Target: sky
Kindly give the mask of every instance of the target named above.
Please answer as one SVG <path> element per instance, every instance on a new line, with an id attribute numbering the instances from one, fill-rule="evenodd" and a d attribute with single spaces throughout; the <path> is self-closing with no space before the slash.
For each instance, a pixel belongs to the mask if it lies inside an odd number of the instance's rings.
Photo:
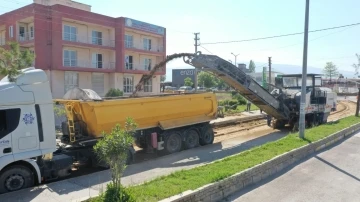
<path id="1" fill-rule="evenodd" d="M 194 32 L 200 32 L 200 46 L 198 50 L 205 54 L 214 54 L 224 59 L 234 62 L 235 58 L 231 53 L 238 54 L 236 62 L 248 64 L 253 59 L 257 67 L 255 71 L 261 71 L 262 67 L 267 65 L 268 57 L 272 57 L 272 64 L 285 64 L 302 66 L 304 35 L 298 35 L 273 39 L 234 43 L 205 44 L 207 43 L 242 40 L 300 32 L 304 32 L 305 10 L 305 0 L 223 0 L 219 1 L 203 0 L 171 0 L 133 0 L 129 1 L 109 0 L 76 0 L 79 2 L 91 5 L 93 12 L 114 17 L 127 17 L 165 27 L 167 31 L 167 55 L 183 52 L 194 52 Z M 327 62 L 332 62 L 342 71 L 354 71 L 352 64 L 357 63 L 355 53 L 360 53 L 360 25 L 314 33 L 309 33 L 308 58 L 308 66 L 323 68 Z M 309 30 L 313 30 L 356 23 L 360 23 L 360 0 L 310 0 Z M 0 0 L 0 14 L 13 10 L 31 3 L 33 0 Z M 180 59 L 167 64 L 167 69 L 182 68 L 191 68 Z M 168 71 L 167 76 L 172 72 Z"/>

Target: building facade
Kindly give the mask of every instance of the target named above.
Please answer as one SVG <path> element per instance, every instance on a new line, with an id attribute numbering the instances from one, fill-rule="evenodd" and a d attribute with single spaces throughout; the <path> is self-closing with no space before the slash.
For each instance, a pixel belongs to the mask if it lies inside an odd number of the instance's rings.
<path id="1" fill-rule="evenodd" d="M 192 82 L 194 82 L 195 78 L 195 69 L 173 69 L 172 72 L 172 86 L 175 87 L 180 88 L 178 87 L 184 86 L 184 79 L 188 77 L 191 78 Z"/>
<path id="2" fill-rule="evenodd" d="M 74 87 L 78 87 L 86 89 L 92 89 L 101 96 L 105 95 L 110 88 L 117 88 L 123 91 L 125 95 L 132 92 L 143 74 L 147 74 L 158 63 L 166 58 L 166 28 L 124 17 L 115 18 L 91 12 L 91 6 L 69 0 L 35 0 L 32 4 L 4 14 L 0 16 L 0 45 L 5 45 L 9 41 L 18 41 L 21 47 L 29 50 L 35 53 L 34 66 L 39 69 L 43 69 L 47 74 L 50 81 L 53 98 L 62 98 L 66 91 Z M 157 71 L 150 81 L 145 84 L 143 94 L 156 94 L 160 92 L 161 75 L 166 75 L 166 66 Z"/>

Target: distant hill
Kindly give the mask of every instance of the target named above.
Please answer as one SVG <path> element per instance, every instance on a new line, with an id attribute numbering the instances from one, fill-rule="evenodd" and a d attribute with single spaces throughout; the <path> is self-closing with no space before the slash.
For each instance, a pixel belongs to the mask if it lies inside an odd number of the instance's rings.
<path id="1" fill-rule="evenodd" d="M 285 74 L 301 74 L 302 72 L 302 67 L 300 66 L 295 65 L 279 64 L 273 64 L 271 68 L 275 71 L 281 72 Z M 323 69 L 319 68 L 308 66 L 307 71 L 307 73 L 323 74 L 322 70 Z M 344 77 L 353 78 L 355 77 L 354 72 L 349 71 L 345 71 L 339 70 L 339 74 L 340 73 L 344 75 Z M 257 69 L 256 71 L 259 71 L 260 69 L 259 70 Z"/>
<path id="2" fill-rule="evenodd" d="M 302 67 L 297 65 L 279 64 L 272 64 L 272 70 L 286 74 L 301 74 L 302 72 Z M 323 73 L 321 68 L 319 68 L 308 66 L 307 73 L 309 73 L 322 74 Z M 350 78 L 354 78 L 355 77 L 354 72 L 349 71 L 345 71 L 339 70 L 340 73 L 344 75 L 344 77 Z M 166 81 L 172 81 L 172 70 L 173 68 L 167 68 L 166 71 L 167 71 L 166 76 Z M 194 69 L 188 66 L 184 66 L 183 68 L 174 68 L 176 69 Z M 257 67 L 256 70 L 256 72 L 260 72 L 261 70 L 261 68 Z"/>

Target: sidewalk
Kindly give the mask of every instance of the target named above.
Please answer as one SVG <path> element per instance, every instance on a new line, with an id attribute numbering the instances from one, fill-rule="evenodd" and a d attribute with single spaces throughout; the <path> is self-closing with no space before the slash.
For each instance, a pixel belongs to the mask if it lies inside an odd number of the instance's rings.
<path id="1" fill-rule="evenodd" d="M 283 132 L 276 132 L 260 137 L 244 132 L 244 135 L 218 143 L 180 152 L 175 154 L 164 156 L 147 161 L 142 162 L 128 166 L 122 179 L 122 183 L 126 186 L 140 184 L 160 176 L 171 174 L 172 172 L 184 169 L 189 169 L 226 157 L 265 143 L 270 141 L 274 141 L 283 137 L 288 134 Z M 47 184 L 36 187 L 0 195 L 0 202 L 60 202 L 81 201 L 93 196 L 97 196 L 101 190 L 105 190 L 106 184 L 110 182 L 111 178 L 109 170 L 103 171 Z M 240 118 L 238 117 L 228 117 L 216 120 L 214 122 L 221 123 L 222 121 L 237 120 Z M 242 119 L 261 114 L 258 112 L 251 112 L 242 116 Z"/>

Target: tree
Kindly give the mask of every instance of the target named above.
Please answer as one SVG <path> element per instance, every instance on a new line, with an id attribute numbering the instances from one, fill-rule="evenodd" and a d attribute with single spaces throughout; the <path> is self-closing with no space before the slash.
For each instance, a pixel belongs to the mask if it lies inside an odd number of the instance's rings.
<path id="1" fill-rule="evenodd" d="M 162 75 L 161 78 L 161 82 L 164 82 L 166 79 L 166 75 Z"/>
<path id="2" fill-rule="evenodd" d="M 250 59 L 249 68 L 250 72 L 255 73 L 255 69 L 256 69 L 255 63 L 251 60 Z"/>
<path id="3" fill-rule="evenodd" d="M 193 86 L 193 83 L 191 78 L 189 77 L 188 77 L 184 79 L 184 85 L 187 86 Z"/>
<path id="4" fill-rule="evenodd" d="M 106 93 L 105 97 L 118 97 L 123 96 L 123 91 L 122 91 L 119 89 L 112 88 Z"/>
<path id="5" fill-rule="evenodd" d="M 344 78 L 343 74 L 339 74 L 339 78 Z"/>
<path id="6" fill-rule="evenodd" d="M 324 68 L 323 73 L 324 71 L 325 76 L 330 78 L 330 82 L 331 80 L 331 78 L 334 77 L 338 76 L 339 74 L 338 70 L 336 65 L 335 65 L 331 62 L 327 62 L 325 67 Z"/>
<path id="7" fill-rule="evenodd" d="M 0 47 L 0 75 L 7 75 L 10 82 L 14 82 L 16 80 L 16 76 L 18 76 L 21 72 L 20 70 L 24 68 L 30 67 L 33 61 L 34 61 L 35 55 L 31 53 L 28 49 L 24 50 L 21 50 L 19 44 L 16 42 L 8 42 L 9 49 L 7 49 Z"/>
<path id="8" fill-rule="evenodd" d="M 219 89 L 223 89 L 228 87 L 227 83 L 223 80 L 221 78 L 217 78 L 216 76 L 216 84 L 218 85 L 216 85 Z"/>
<path id="9" fill-rule="evenodd" d="M 198 84 L 207 88 L 209 88 L 213 87 L 217 84 L 216 81 L 217 80 L 216 77 L 211 74 L 207 72 L 206 72 L 203 71 L 198 74 Z"/>
<path id="10" fill-rule="evenodd" d="M 134 142 L 133 136 L 137 127 L 137 125 L 131 118 L 127 118 L 123 130 L 118 123 L 109 134 L 103 133 L 103 138 L 98 141 L 94 148 L 95 153 L 99 158 L 99 160 L 103 161 L 110 166 L 112 177 L 112 182 L 106 191 L 105 195 L 111 194 L 112 201 L 129 201 L 122 198 L 123 197 L 128 197 L 128 195 L 124 194 L 124 191 L 121 185 L 121 178 L 124 171 L 126 167 L 126 163 L 128 158 L 129 152 L 129 147 Z"/>
<path id="11" fill-rule="evenodd" d="M 353 66 L 355 70 L 355 75 L 359 75 L 360 61 L 360 55 L 358 54 L 356 54 L 357 59 L 357 63 L 359 64 L 353 64 Z"/>

